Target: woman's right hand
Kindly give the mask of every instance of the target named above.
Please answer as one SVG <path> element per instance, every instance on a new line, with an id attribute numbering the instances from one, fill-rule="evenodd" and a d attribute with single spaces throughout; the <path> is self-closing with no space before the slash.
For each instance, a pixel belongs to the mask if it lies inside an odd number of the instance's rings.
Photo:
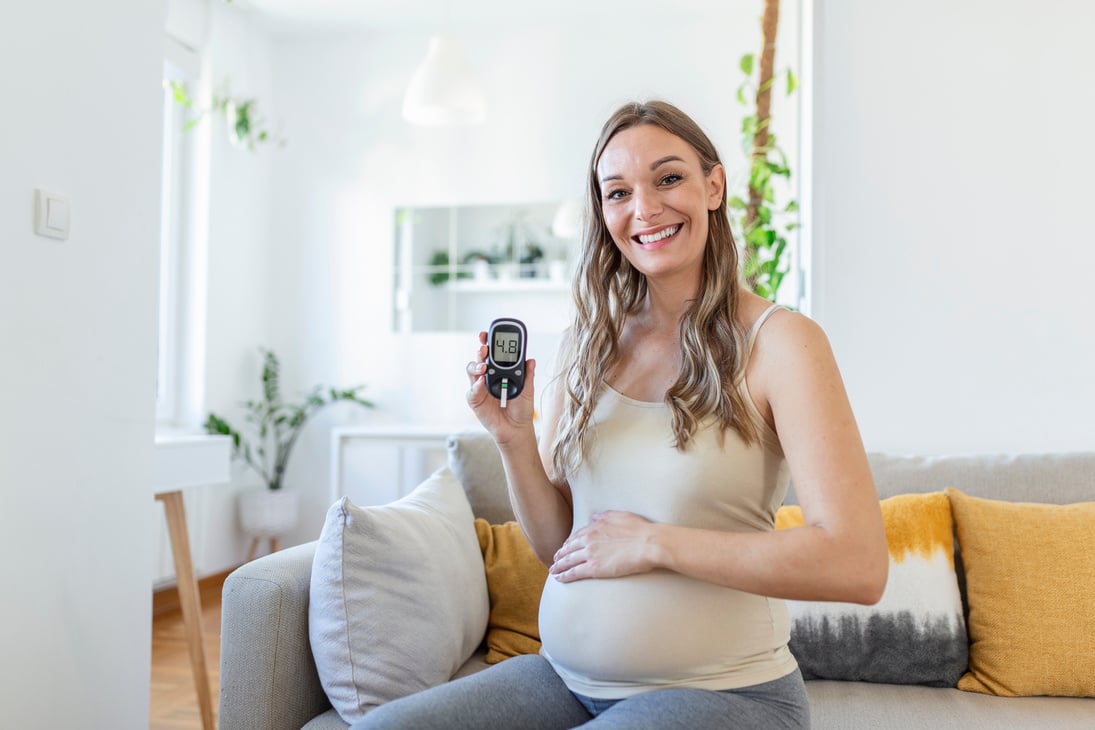
<path id="1" fill-rule="evenodd" d="M 532 430 L 535 416 L 534 391 L 535 359 L 526 360 L 525 384 L 521 394 L 516 398 L 508 400 L 506 408 L 501 408 L 501 401 L 490 394 L 486 387 L 485 380 L 487 349 L 487 332 L 480 332 L 478 336 L 479 344 L 475 359 L 467 364 L 466 369 L 470 385 L 466 398 L 469 405 L 482 425 L 500 446 L 506 445 L 517 436 Z"/>

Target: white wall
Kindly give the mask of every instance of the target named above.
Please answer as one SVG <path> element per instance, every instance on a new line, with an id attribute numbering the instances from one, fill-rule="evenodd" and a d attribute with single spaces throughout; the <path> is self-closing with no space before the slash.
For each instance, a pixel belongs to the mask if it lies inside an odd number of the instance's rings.
<path id="1" fill-rule="evenodd" d="M 816 3 L 817 102 L 814 147 L 815 315 L 827 329 L 839 358 L 868 449 L 903 452 L 942 453 L 1091 449 L 1095 441 L 1095 332 L 1090 322 L 1095 305 L 1095 224 L 1089 201 L 1095 164 L 1095 97 L 1089 88 L 1095 61 L 1095 6 L 1066 0 L 987 2 L 842 0 Z"/>
<path id="2" fill-rule="evenodd" d="M 275 252 L 272 240 L 271 181 L 272 170 L 280 151 L 271 145 L 259 145 L 254 152 L 232 146 L 223 127 L 223 114 L 212 118 L 208 247 L 208 308 L 206 330 L 205 398 L 208 409 L 227 419 L 238 430 L 245 426 L 240 402 L 260 398 L 262 359 L 258 348 L 272 346 L 272 308 L 280 295 L 272 280 Z M 223 89 L 226 80 L 233 98 L 256 98 L 258 114 L 272 130 L 278 121 L 277 100 L 273 92 L 272 74 L 273 56 L 269 37 L 250 23 L 247 14 L 221 3 L 211 5 L 211 27 L 205 55 L 209 80 L 215 92 Z M 233 485 L 217 485 L 195 492 L 205 500 L 200 509 L 202 536 L 195 550 L 196 570 L 200 576 L 218 573 L 240 565 L 247 553 L 247 538 L 240 532 L 235 497 L 240 490 L 262 486 L 261 478 L 235 461 Z"/>
<path id="3" fill-rule="evenodd" d="M 0 13 L 0 346 L 0 645 L 0 703 L 5 727 L 142 728 L 148 724 L 151 554 L 156 505 L 150 488 L 155 402 L 158 221 L 163 10 L 158 3 L 122 0 L 110 3 L 8 3 Z M 43 187 L 70 197 L 72 231 L 67 242 L 37 237 L 32 228 L 33 188 Z"/>
<path id="4" fill-rule="evenodd" d="M 547 201 L 581 197 L 589 155 L 604 119 L 624 100 L 665 97 L 698 118 L 733 169 L 740 165 L 739 122 L 743 109 L 733 96 L 740 78 L 736 63 L 741 53 L 759 48 L 759 4 L 714 5 L 707 16 L 616 18 L 611 34 L 589 24 L 462 28 L 457 34 L 486 93 L 490 117 L 482 128 L 428 129 L 409 126 L 399 117 L 403 91 L 426 50 L 427 32 L 407 31 L 279 40 L 274 51 L 275 92 L 290 144 L 275 157 L 272 215 L 274 344 L 288 361 L 287 385 L 299 392 L 314 383 L 367 384 L 380 409 L 362 416 L 349 410 L 321 415 L 303 436 L 288 470 L 288 484 L 304 494 L 306 514 L 292 542 L 314 538 L 328 504 L 329 427 L 339 421 L 475 424 L 464 402 L 464 363 L 474 354 L 474 334 L 391 335 L 394 210 L 397 206 Z M 790 153 L 796 153 L 794 115 L 780 113 L 782 100 L 774 112 Z M 557 338 L 543 335 L 531 342 L 532 354 L 550 367 Z M 786 3 L 780 34 L 793 40 L 798 32 L 796 3 Z"/>

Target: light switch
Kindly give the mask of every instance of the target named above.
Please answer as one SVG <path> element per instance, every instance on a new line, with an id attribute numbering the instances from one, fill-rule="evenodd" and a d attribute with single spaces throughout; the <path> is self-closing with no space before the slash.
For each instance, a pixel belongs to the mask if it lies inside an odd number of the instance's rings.
<path id="1" fill-rule="evenodd" d="M 54 198 L 47 198 L 47 219 L 46 224 L 49 229 L 65 233 L 67 235 L 69 220 L 69 206 L 67 200 Z"/>
<path id="2" fill-rule="evenodd" d="M 67 197 L 36 188 L 35 195 L 35 232 L 39 235 L 64 240 L 68 238 L 70 222 L 70 206 Z"/>

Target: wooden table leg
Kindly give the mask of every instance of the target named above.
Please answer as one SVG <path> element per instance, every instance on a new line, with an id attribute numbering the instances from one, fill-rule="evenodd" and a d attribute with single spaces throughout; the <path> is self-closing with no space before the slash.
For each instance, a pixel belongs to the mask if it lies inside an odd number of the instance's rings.
<path id="1" fill-rule="evenodd" d="M 182 491 L 173 491 L 155 495 L 156 499 L 163 502 L 175 566 L 177 587 L 187 636 L 193 676 L 198 698 L 203 730 L 215 730 L 212 699 L 202 636 L 200 596 L 194 572 L 187 528 Z"/>

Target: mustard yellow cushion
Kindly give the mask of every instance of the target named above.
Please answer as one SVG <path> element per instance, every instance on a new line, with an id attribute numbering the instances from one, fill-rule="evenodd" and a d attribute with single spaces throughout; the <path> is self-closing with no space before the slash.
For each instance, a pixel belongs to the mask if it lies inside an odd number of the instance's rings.
<path id="1" fill-rule="evenodd" d="M 786 601 L 792 629 L 789 646 L 806 678 L 954 687 L 967 668 L 968 641 L 953 555 L 953 525 L 949 500 L 943 492 L 899 495 L 880 501 L 890 558 L 888 581 L 880 602 L 870 606 L 838 602 L 808 601 Z M 801 508 L 787 505 L 776 513 L 776 529 L 788 529 L 804 524 Z"/>
<path id="2" fill-rule="evenodd" d="M 945 491 L 951 501 L 966 578 L 969 609 L 970 669 L 958 682 L 958 689 L 1002 696 L 1095 696 L 1095 502 L 1060 505 L 1006 502 L 972 497 L 952 488 Z"/>
<path id="3" fill-rule="evenodd" d="M 490 605 L 488 624 L 486 664 L 494 664 L 513 656 L 538 653 L 541 645 L 538 626 L 538 612 L 541 594 L 548 575 L 547 569 L 536 556 L 517 522 L 512 521 L 499 525 L 493 525 L 478 517 L 475 526 L 484 560 Z"/>

